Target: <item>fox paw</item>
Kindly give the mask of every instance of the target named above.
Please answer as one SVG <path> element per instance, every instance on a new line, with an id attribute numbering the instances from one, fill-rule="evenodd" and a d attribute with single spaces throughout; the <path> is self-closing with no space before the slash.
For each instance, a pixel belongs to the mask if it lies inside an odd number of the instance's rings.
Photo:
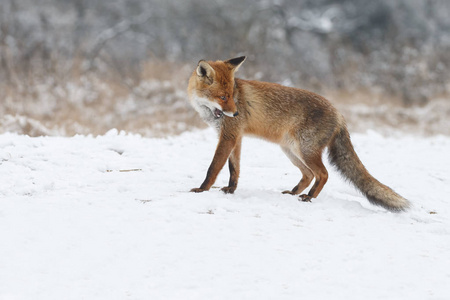
<path id="1" fill-rule="evenodd" d="M 206 190 L 199 188 L 194 188 L 190 190 L 190 192 L 199 193 L 206 191 Z"/>
<path id="2" fill-rule="evenodd" d="M 295 193 L 289 190 L 286 190 L 282 192 L 282 194 L 286 194 L 295 195 Z"/>
<path id="3" fill-rule="evenodd" d="M 237 187 L 230 186 L 226 186 L 228 187 L 224 187 L 220 190 L 227 194 L 233 194 L 236 188 Z"/>
<path id="4" fill-rule="evenodd" d="M 311 196 L 304 194 L 303 194 L 299 196 L 299 200 L 303 202 L 311 202 L 312 198 Z"/>

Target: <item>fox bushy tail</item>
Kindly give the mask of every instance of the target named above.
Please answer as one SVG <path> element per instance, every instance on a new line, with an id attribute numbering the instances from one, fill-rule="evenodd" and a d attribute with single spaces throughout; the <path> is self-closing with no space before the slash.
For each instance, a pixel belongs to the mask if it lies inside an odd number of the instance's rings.
<path id="1" fill-rule="evenodd" d="M 336 166 L 343 176 L 354 184 L 367 198 L 372 204 L 381 206 L 391 211 L 403 211 L 410 207 L 409 201 L 404 198 L 385 185 L 381 183 L 371 175 L 369 173 L 364 166 L 357 155 L 352 145 L 348 131 L 344 124 L 338 132 L 329 146 L 329 158 L 331 163 Z"/>

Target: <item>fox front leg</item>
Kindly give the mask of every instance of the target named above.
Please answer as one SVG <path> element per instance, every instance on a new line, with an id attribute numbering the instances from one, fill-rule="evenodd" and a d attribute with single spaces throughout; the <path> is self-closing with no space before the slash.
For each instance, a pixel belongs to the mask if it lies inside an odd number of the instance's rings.
<path id="1" fill-rule="evenodd" d="M 237 141 L 235 146 L 231 153 L 231 154 L 228 160 L 229 164 L 230 177 L 228 186 L 221 189 L 224 193 L 227 193 L 232 194 L 236 190 L 238 182 L 240 170 L 240 162 L 241 146 L 242 138 L 239 138 Z"/>
<path id="2" fill-rule="evenodd" d="M 195 188 L 191 189 L 191 192 L 199 193 L 205 191 L 209 190 L 215 181 L 219 173 L 225 164 L 232 151 L 236 144 L 236 139 L 227 139 L 221 136 L 215 152 L 213 160 L 210 165 L 208 169 L 206 177 L 204 181 L 199 188 Z M 237 185 L 237 179 L 236 182 Z"/>

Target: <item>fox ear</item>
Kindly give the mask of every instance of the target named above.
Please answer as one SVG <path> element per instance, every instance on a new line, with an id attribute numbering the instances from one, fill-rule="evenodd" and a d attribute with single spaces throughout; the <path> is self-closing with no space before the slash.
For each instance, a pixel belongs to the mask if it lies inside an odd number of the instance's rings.
<path id="1" fill-rule="evenodd" d="M 225 62 L 229 67 L 235 71 L 237 71 L 240 66 L 242 65 L 246 58 L 246 56 L 240 56 L 242 57 L 233 58 L 226 61 Z"/>
<path id="2" fill-rule="evenodd" d="M 205 61 L 204 60 L 200 60 L 197 67 L 196 72 L 198 76 L 206 80 L 210 81 L 212 84 L 213 76 L 215 73 L 214 69 Z"/>

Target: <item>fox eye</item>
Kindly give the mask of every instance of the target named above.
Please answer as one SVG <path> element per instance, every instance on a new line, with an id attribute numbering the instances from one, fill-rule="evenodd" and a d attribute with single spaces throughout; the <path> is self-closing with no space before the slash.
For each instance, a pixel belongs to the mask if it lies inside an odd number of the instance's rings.
<path id="1" fill-rule="evenodd" d="M 219 98 L 223 101 L 227 101 L 227 100 L 226 96 L 222 96 Z"/>

